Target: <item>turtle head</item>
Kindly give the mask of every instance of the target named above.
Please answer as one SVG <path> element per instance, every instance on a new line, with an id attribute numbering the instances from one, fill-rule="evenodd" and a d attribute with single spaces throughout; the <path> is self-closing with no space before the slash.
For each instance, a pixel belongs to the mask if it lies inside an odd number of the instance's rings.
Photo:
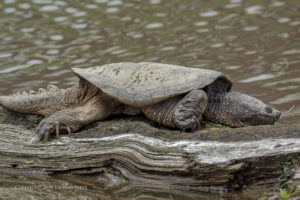
<path id="1" fill-rule="evenodd" d="M 232 127 L 241 127 L 254 125 L 258 125 L 273 124 L 279 120 L 281 113 L 273 108 L 267 105 L 263 102 L 255 98 L 248 95 L 236 92 L 226 92 L 219 95 L 210 96 L 209 99 L 208 106 L 205 111 L 204 116 L 208 121 L 219 123 Z"/>
<path id="2" fill-rule="evenodd" d="M 227 112 L 228 116 L 235 124 L 235 126 L 240 127 L 252 125 L 258 125 L 273 124 L 279 120 L 281 113 L 275 109 L 267 105 L 263 102 L 255 98 L 248 95 L 236 92 L 229 92 L 225 94 L 224 99 L 225 104 L 224 105 Z"/>

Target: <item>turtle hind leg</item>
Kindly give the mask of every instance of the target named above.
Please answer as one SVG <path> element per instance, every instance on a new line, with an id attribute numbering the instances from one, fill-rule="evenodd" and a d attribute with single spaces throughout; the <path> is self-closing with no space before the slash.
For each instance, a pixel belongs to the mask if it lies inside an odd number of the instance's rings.
<path id="1" fill-rule="evenodd" d="M 173 123 L 179 128 L 184 131 L 194 131 L 201 124 L 199 123 L 202 119 L 202 115 L 204 111 L 206 108 L 208 100 L 206 93 L 202 90 L 192 90 L 179 101 L 176 106 L 172 117 Z"/>
<path id="2" fill-rule="evenodd" d="M 146 116 L 148 118 L 160 124 L 171 127 L 178 128 L 184 131 L 192 131 L 196 129 L 199 125 L 199 120 L 202 120 L 202 115 L 206 107 L 207 103 L 207 97 L 206 93 L 202 90 L 193 90 L 185 95 L 179 95 L 174 97 L 150 106 L 143 108 L 142 111 Z"/>
<path id="3" fill-rule="evenodd" d="M 120 103 L 111 99 L 104 94 L 98 94 L 88 100 L 84 105 L 71 108 L 64 109 L 56 112 L 41 121 L 36 129 L 36 132 L 40 140 L 47 140 L 48 136 L 55 134 L 58 136 L 60 132 L 70 133 L 76 131 L 83 126 L 95 121 L 104 119 L 111 115 L 119 105 Z"/>

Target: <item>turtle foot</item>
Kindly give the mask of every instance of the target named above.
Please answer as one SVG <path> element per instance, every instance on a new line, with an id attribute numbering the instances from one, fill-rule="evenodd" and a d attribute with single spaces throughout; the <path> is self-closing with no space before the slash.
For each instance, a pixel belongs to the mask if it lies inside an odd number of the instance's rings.
<path id="1" fill-rule="evenodd" d="M 60 121 L 52 121 L 47 118 L 41 121 L 36 129 L 36 134 L 37 132 L 38 138 L 42 141 L 43 139 L 46 143 L 47 142 L 49 137 L 52 135 L 56 134 L 56 137 L 58 140 L 60 133 L 67 133 L 71 134 L 71 128 L 62 124 L 58 122 Z"/>
<path id="2" fill-rule="evenodd" d="M 206 107 L 207 103 L 207 97 L 206 93 L 202 90 L 194 90 L 189 93 L 182 99 L 180 100 L 176 106 L 175 113 L 174 111 L 173 118 L 173 123 L 179 128 L 184 131 L 193 131 L 197 128 L 200 127 L 200 120 L 202 120 L 202 114 L 204 111 Z"/>
<path id="3" fill-rule="evenodd" d="M 187 132 L 192 132 L 199 127 L 200 127 L 200 124 L 199 119 L 198 119 L 194 116 L 184 119 L 178 120 L 176 118 L 176 123 L 175 121 L 176 126 L 182 130 L 182 131 Z"/>

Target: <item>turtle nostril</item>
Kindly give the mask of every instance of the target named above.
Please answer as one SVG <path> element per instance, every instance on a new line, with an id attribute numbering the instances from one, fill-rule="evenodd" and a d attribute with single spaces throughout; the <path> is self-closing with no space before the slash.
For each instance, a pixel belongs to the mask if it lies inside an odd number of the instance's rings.
<path id="1" fill-rule="evenodd" d="M 267 113 L 272 113 L 273 109 L 271 107 L 267 106 L 266 105 L 265 110 Z"/>

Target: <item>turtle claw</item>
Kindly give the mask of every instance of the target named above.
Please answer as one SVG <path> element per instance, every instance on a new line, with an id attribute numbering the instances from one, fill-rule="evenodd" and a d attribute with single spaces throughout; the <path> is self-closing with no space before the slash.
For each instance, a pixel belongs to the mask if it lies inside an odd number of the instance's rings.
<path id="1" fill-rule="evenodd" d="M 42 140 L 47 141 L 51 135 L 55 135 L 58 140 L 59 138 L 61 133 L 66 133 L 67 131 L 69 135 L 70 135 L 72 131 L 72 127 L 67 126 L 63 123 L 56 120 L 54 120 L 50 118 L 45 118 L 40 122 L 35 131 L 37 134 L 41 142 Z"/>
<path id="2" fill-rule="evenodd" d="M 57 124 L 56 127 L 56 138 L 59 139 L 59 124 Z"/>
<path id="3" fill-rule="evenodd" d="M 43 141 L 41 140 L 47 141 L 49 137 L 53 132 L 59 128 L 59 123 L 57 122 L 48 121 L 47 118 L 45 119 L 43 119 L 39 124 L 35 131 L 37 134 L 40 140 Z M 59 130 L 58 133 L 59 135 Z"/>
<path id="4" fill-rule="evenodd" d="M 70 127 L 66 126 L 68 127 L 66 127 L 69 135 L 71 135 L 71 131 Z"/>
<path id="5" fill-rule="evenodd" d="M 46 133 L 44 136 L 44 142 L 46 143 L 48 140 L 49 133 Z"/>
<path id="6" fill-rule="evenodd" d="M 179 121 L 179 120 L 175 122 L 180 129 L 185 132 L 193 132 L 196 128 L 200 127 L 200 124 L 199 119 L 197 119 L 194 115 L 193 117 L 187 118 L 183 120 Z"/>

